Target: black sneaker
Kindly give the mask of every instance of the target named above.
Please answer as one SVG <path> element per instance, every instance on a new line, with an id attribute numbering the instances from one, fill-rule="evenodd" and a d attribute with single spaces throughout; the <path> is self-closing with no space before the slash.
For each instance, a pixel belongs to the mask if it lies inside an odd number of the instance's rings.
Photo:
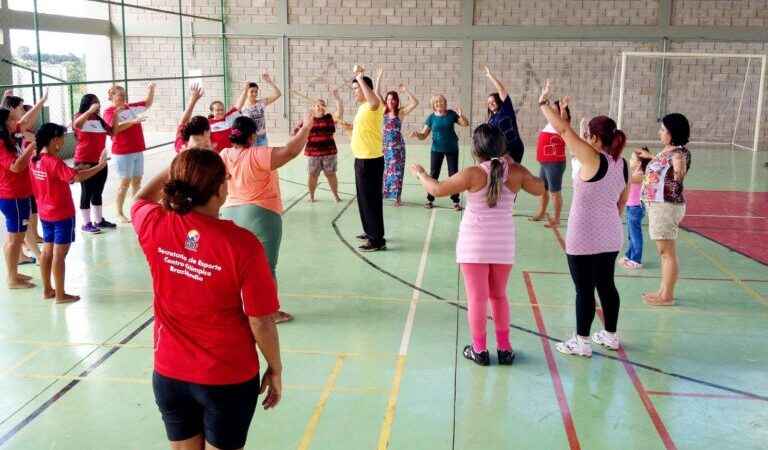
<path id="1" fill-rule="evenodd" d="M 489 366 L 490 364 L 489 352 L 487 350 L 479 353 L 475 352 L 472 345 L 468 345 L 464 347 L 463 356 L 467 359 L 471 360 L 477 364 L 481 366 Z"/>
<path id="2" fill-rule="evenodd" d="M 501 365 L 512 365 L 515 357 L 515 353 L 513 349 L 509 350 L 497 350 L 498 363 Z"/>
<path id="3" fill-rule="evenodd" d="M 366 233 L 362 233 L 364 234 L 357 235 L 356 238 L 359 241 L 368 241 L 370 240 L 370 236 Z"/>
<path id="4" fill-rule="evenodd" d="M 369 241 L 368 242 L 358 247 L 360 251 L 365 252 L 373 252 L 375 251 L 386 250 L 386 243 L 382 243 L 377 245 L 372 243 L 373 242 Z"/>
<path id="5" fill-rule="evenodd" d="M 102 217 L 101 221 L 95 224 L 97 227 L 101 229 L 106 228 L 112 229 L 117 227 L 118 226 L 114 223 L 110 222 L 103 218 Z"/>

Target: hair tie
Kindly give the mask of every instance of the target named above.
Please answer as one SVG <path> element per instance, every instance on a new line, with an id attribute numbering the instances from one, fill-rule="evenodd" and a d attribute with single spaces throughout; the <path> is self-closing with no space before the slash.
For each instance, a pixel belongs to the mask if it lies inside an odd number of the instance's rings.
<path id="1" fill-rule="evenodd" d="M 234 136 L 239 137 L 242 135 L 241 131 L 237 129 L 233 129 L 231 134 Z"/>
<path id="2" fill-rule="evenodd" d="M 498 157 L 495 157 L 491 158 L 491 161 L 500 161 L 502 160 Z"/>
<path id="3" fill-rule="evenodd" d="M 188 202 L 192 202 L 192 198 L 190 197 L 185 197 L 185 200 Z"/>

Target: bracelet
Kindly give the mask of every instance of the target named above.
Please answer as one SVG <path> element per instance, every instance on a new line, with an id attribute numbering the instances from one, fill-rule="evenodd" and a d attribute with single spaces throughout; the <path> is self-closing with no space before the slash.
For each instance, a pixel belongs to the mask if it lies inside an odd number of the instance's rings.
<path id="1" fill-rule="evenodd" d="M 546 100 L 540 101 L 538 103 L 539 107 L 546 105 L 548 105 L 550 103 L 548 99 L 544 99 Z"/>

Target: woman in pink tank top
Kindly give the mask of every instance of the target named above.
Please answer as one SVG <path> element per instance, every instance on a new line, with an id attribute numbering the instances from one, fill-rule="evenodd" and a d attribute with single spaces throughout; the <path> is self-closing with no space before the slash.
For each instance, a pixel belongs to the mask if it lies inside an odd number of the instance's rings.
<path id="1" fill-rule="evenodd" d="M 563 140 L 581 165 L 578 175 L 573 178 L 573 196 L 568 222 L 566 237 L 566 251 L 570 272 L 576 288 L 576 306 L 577 330 L 568 341 L 556 344 L 556 349 L 562 353 L 591 357 L 590 328 L 595 315 L 595 288 L 599 296 L 605 320 L 604 329 L 592 335 L 591 340 L 612 350 L 617 350 L 620 344 L 616 334 L 620 300 L 614 281 L 615 262 L 624 240 L 621 217 L 629 192 L 627 165 L 621 154 L 626 142 L 626 136 L 608 116 L 598 116 L 590 120 L 587 133 L 580 137 L 572 130 L 568 122 L 562 119 L 556 109 L 549 106 L 550 81 L 549 79 L 538 100 L 541 111 Z"/>
<path id="2" fill-rule="evenodd" d="M 486 345 L 487 302 L 490 302 L 496 334 L 498 363 L 505 365 L 512 364 L 515 354 L 509 341 L 510 315 L 506 292 L 507 281 L 515 260 L 515 248 L 514 223 L 512 213 L 517 193 L 521 189 L 534 195 L 542 195 L 544 187 L 543 181 L 534 176 L 523 166 L 513 162 L 509 156 L 505 156 L 506 142 L 503 133 L 497 128 L 485 124 L 479 126 L 473 133 L 473 154 L 478 164 L 464 169 L 444 181 L 440 182 L 429 176 L 421 165 L 413 165 L 412 169 L 430 195 L 437 197 L 456 195 L 467 190 L 466 209 L 461 221 L 456 249 L 458 262 L 464 276 L 467 293 L 469 325 L 473 343 L 464 348 L 463 355 L 477 364 L 485 366 L 491 364 Z"/>

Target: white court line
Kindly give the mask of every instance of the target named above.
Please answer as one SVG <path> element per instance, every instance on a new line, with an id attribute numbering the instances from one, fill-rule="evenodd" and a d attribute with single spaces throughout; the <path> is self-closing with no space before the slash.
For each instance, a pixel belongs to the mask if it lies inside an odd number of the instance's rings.
<path id="1" fill-rule="evenodd" d="M 729 215 L 707 214 L 685 214 L 685 217 L 715 218 L 724 218 L 747 219 L 752 219 L 763 220 L 768 219 L 768 217 L 756 215 L 745 216 L 741 215 Z M 515 210 L 514 215 L 536 214 L 538 210 Z M 562 211 L 561 216 L 569 216 L 569 211 Z"/>

